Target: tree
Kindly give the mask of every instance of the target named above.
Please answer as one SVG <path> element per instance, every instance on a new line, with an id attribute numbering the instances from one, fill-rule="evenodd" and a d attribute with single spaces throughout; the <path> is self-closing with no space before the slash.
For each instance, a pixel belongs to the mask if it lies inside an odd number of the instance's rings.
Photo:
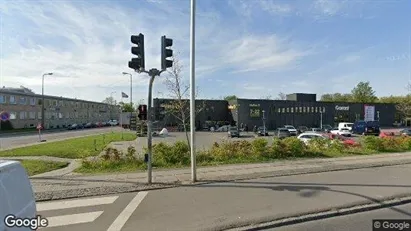
<path id="1" fill-rule="evenodd" d="M 385 103 L 396 104 L 400 103 L 404 100 L 405 96 L 396 96 L 390 95 L 392 96 L 380 97 L 378 100 L 379 103 Z"/>
<path id="2" fill-rule="evenodd" d="M 372 87 L 371 87 L 369 82 L 359 82 L 356 87 L 353 88 L 351 92 L 353 99 L 354 102 L 365 103 L 372 103 L 377 101 L 379 99 L 375 96 L 375 92 Z"/>
<path id="3" fill-rule="evenodd" d="M 406 96 L 401 98 L 397 104 L 396 103 L 396 108 L 401 114 L 404 118 L 408 118 L 411 117 L 411 94 L 409 94 Z"/>
<path id="4" fill-rule="evenodd" d="M 167 75 L 165 79 L 165 85 L 169 93 L 168 95 L 171 99 L 168 104 L 165 108 L 165 112 L 175 118 L 180 122 L 183 127 L 184 131 L 186 135 L 187 143 L 190 147 L 190 143 L 187 126 L 189 125 L 190 111 L 189 91 L 190 89 L 189 85 L 183 82 L 182 75 L 182 66 L 176 56 L 173 56 L 173 66 L 167 71 Z M 200 105 L 196 105 L 196 109 L 195 113 L 197 114 L 205 109 L 205 102 L 203 101 Z M 198 93 L 198 89 L 196 89 L 196 96 Z"/>
<path id="5" fill-rule="evenodd" d="M 117 105 L 117 101 L 113 98 L 115 97 L 110 97 L 112 96 L 105 98 L 106 99 L 101 102 L 111 105 Z"/>
<path id="6" fill-rule="evenodd" d="M 229 101 L 238 99 L 237 98 L 237 96 L 235 95 L 227 95 L 229 96 L 225 96 L 224 99 L 224 100 Z"/>
<path id="7" fill-rule="evenodd" d="M 327 93 L 322 95 L 320 101 L 329 102 L 351 102 L 353 101 L 352 96 L 351 94 L 331 93 Z"/>
<path id="8" fill-rule="evenodd" d="M 276 101 L 277 100 L 286 100 L 286 98 L 287 98 L 285 93 L 281 92 L 277 95 Z"/>
<path id="9" fill-rule="evenodd" d="M 119 105 L 121 109 L 122 112 L 135 112 L 136 110 L 133 104 L 121 102 L 120 101 Z"/>

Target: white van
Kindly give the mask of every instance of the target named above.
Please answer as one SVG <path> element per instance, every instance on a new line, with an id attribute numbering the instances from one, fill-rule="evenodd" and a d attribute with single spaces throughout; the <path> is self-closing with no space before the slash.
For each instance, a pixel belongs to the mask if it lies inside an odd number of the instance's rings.
<path id="1" fill-rule="evenodd" d="M 345 122 L 341 122 L 340 124 L 339 122 L 338 129 L 341 130 L 344 128 L 345 129 L 349 129 L 347 130 L 352 131 L 353 123 Z"/>
<path id="2" fill-rule="evenodd" d="M 9 230 L 6 225 L 5 220 L 6 216 L 13 215 L 18 218 L 35 218 L 37 214 L 35 198 L 31 183 L 28 175 L 24 167 L 18 161 L 0 160 L 0 231 Z M 18 229 L 14 228 L 10 228 L 13 230 L 30 230 L 32 229 L 23 227 Z"/>

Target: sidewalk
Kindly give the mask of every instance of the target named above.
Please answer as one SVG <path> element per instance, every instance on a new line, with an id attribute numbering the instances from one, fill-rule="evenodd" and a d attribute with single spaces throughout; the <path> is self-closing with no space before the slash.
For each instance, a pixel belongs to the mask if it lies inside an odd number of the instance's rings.
<path id="1" fill-rule="evenodd" d="M 186 169 L 162 170 L 153 169 L 153 184 L 147 186 L 147 172 L 140 172 L 121 174 L 114 174 L 87 176 L 81 176 L 69 175 L 51 177 L 43 176 L 33 176 L 31 181 L 35 192 L 37 200 L 46 200 L 99 195 L 154 189 L 169 187 L 173 187 L 184 184 L 190 184 L 191 176 L 191 169 Z M 280 176 L 310 173 L 352 169 L 384 166 L 406 164 L 411 164 L 411 153 L 396 153 L 394 154 L 384 154 L 369 156 L 360 156 L 337 158 L 332 158 L 312 159 L 293 161 L 278 161 L 271 163 L 253 164 L 229 165 L 214 167 L 202 167 L 197 169 L 197 176 L 199 183 L 204 183 L 208 181 L 225 181 Z"/>

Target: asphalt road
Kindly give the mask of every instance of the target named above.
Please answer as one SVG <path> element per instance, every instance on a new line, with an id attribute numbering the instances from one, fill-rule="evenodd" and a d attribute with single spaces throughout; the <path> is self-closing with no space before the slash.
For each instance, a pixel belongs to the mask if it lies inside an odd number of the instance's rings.
<path id="1" fill-rule="evenodd" d="M 86 129 L 70 131 L 65 131 L 49 133 L 42 134 L 42 138 L 48 141 L 55 140 L 71 138 L 79 137 L 84 136 L 104 133 L 112 131 L 119 131 L 122 129 L 119 127 L 109 127 L 105 128 Z M 16 136 L 6 137 L 0 137 L 0 149 L 7 149 L 24 145 L 26 145 L 40 142 L 39 141 L 39 134 L 33 134 L 31 135 Z"/>
<path id="2" fill-rule="evenodd" d="M 376 219 L 386 220 L 389 219 L 395 219 L 410 220 L 406 223 L 409 223 L 411 228 L 411 204 L 407 204 L 390 208 L 382 209 L 361 213 L 353 214 L 325 219 L 318 221 L 312 221 L 289 226 L 277 228 L 269 229 L 262 229 L 268 231 L 302 231 L 300 230 L 309 231 L 373 231 L 373 220 Z"/>
<path id="3" fill-rule="evenodd" d="M 49 231 L 88 230 L 129 231 L 142 230 L 175 231 L 210 230 L 223 230 L 234 224 L 249 224 L 278 219 L 284 217 L 339 207 L 358 202 L 371 202 L 384 197 L 401 194 L 411 193 L 411 185 L 409 179 L 411 172 L 411 165 L 395 166 L 292 176 L 267 178 L 236 182 L 217 183 L 194 186 L 190 186 L 151 191 L 85 199 L 75 202 L 45 202 L 50 204 L 38 203 L 39 214 L 48 218 L 52 227 L 44 229 Z M 300 224 L 297 230 L 305 230 L 304 224 Z M 402 218 L 395 214 L 392 218 Z M 411 214 L 409 210 L 402 215 Z"/>

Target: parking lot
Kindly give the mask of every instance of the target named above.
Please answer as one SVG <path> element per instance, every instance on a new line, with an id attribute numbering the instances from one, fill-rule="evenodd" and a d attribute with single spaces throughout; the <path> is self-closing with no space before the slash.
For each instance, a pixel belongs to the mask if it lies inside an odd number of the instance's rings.
<path id="1" fill-rule="evenodd" d="M 215 142 L 219 143 L 223 141 L 227 141 L 244 140 L 251 141 L 257 137 L 253 132 L 241 132 L 240 138 L 229 138 L 227 132 L 196 132 L 196 144 L 197 150 L 209 149 Z M 187 141 L 186 133 L 182 132 L 170 132 L 168 136 L 162 137 L 153 137 L 153 144 L 159 143 L 161 142 L 169 144 L 173 144 L 177 141 Z M 268 136 L 258 136 L 258 138 L 266 139 L 270 145 L 272 143 L 274 136 L 274 131 L 270 131 Z M 147 138 L 138 138 L 136 142 L 137 142 L 137 147 L 147 147 Z M 359 139 L 359 136 L 353 136 L 352 139 L 357 140 Z M 187 134 L 190 136 L 190 133 Z"/>

